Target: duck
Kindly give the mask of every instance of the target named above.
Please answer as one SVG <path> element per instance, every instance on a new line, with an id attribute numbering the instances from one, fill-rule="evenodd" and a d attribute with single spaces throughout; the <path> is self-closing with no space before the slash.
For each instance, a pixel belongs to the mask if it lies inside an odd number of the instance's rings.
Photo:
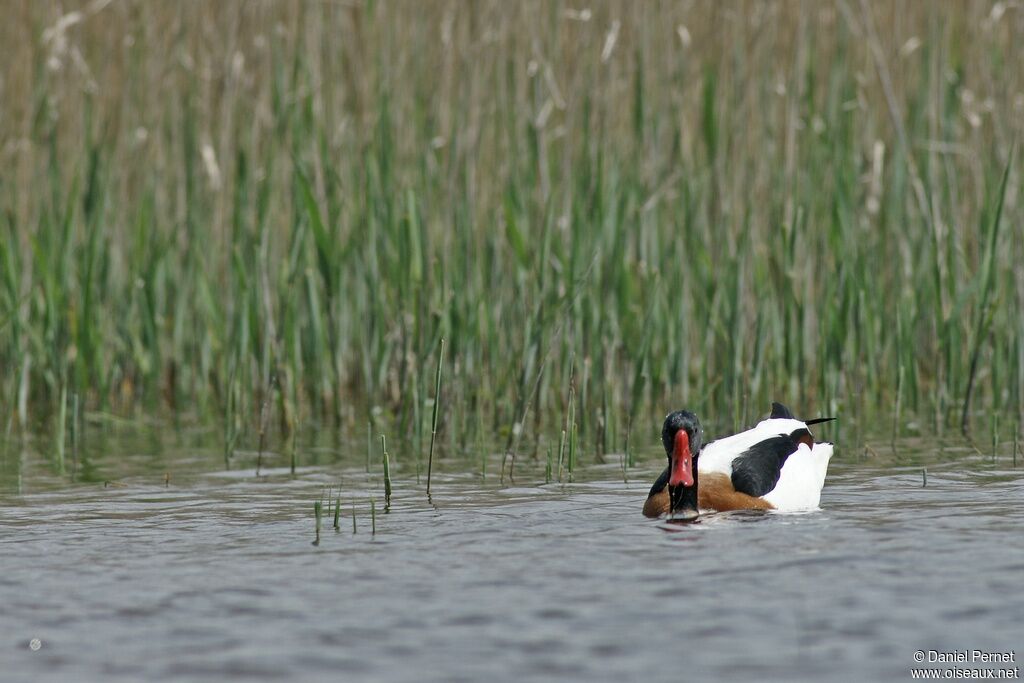
<path id="1" fill-rule="evenodd" d="M 676 518 L 696 518 L 701 510 L 723 511 L 748 510 L 804 511 L 818 509 L 829 461 L 833 453 L 833 443 L 815 441 L 809 426 L 831 421 L 833 416 L 800 421 L 784 404 L 773 402 L 770 416 L 748 430 L 704 444 L 703 429 L 697 415 L 687 410 L 675 411 L 666 416 L 661 434 L 669 463 L 652 487 L 643 508 L 644 516 L 655 518 L 670 514 Z"/>

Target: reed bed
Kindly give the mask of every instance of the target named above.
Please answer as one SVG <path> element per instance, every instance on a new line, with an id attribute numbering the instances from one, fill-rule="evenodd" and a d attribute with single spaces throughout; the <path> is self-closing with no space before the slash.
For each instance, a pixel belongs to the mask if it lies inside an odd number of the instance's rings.
<path id="1" fill-rule="evenodd" d="M 514 452 L 553 449 L 551 477 L 570 477 L 579 457 L 629 451 L 630 433 L 656 434 L 657 416 L 684 405 L 703 414 L 711 429 L 751 420 L 776 399 L 898 433 L 908 428 L 937 431 L 1020 422 L 1024 384 L 1024 284 L 1020 154 L 1011 151 L 1024 126 L 1024 12 L 1013 3 L 721 2 L 182 2 L 21 0 L 7 3 L 0 29 L 7 64 L 0 88 L 0 407 L 5 429 L 64 429 L 68 409 L 131 415 L 174 415 L 222 424 L 227 460 L 239 439 L 291 443 L 299 423 L 366 437 L 388 430 L 419 463 L 427 438 L 441 450 L 474 447 L 484 434 Z M 438 393 L 442 337 L 446 341 L 443 406 L 427 410 Z"/>

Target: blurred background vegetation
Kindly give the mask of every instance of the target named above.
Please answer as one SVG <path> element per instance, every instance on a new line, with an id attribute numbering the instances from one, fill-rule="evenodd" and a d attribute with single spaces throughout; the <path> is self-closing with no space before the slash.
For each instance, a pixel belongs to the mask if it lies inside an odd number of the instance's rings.
<path id="1" fill-rule="evenodd" d="M 1011 152 L 1024 123 L 1024 9 L 1011 2 L 503 2 L 10 0 L 0 30 L 5 64 L 0 83 L 0 429 L 63 429 L 71 409 L 130 417 L 168 416 L 223 425 L 226 448 L 267 430 L 286 441 L 300 424 L 365 435 L 368 422 L 387 423 L 399 439 L 427 440 L 440 338 L 446 339 L 441 421 L 453 444 L 488 435 L 510 450 L 575 430 L 585 452 L 623 452 L 634 428 L 655 441 L 662 414 L 684 405 L 701 412 L 712 432 L 755 419 L 777 398 L 809 416 L 834 412 L 866 432 L 958 432 L 962 422 L 1006 435 L 1019 428 L 1024 372 L 1024 284 L 1020 154 Z"/>

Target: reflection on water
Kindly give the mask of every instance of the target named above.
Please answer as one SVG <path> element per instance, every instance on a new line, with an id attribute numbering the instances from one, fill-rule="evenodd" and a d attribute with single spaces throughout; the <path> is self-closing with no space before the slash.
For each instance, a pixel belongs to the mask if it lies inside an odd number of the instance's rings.
<path id="1" fill-rule="evenodd" d="M 90 458 L 67 459 L 62 475 L 39 447 L 4 444 L 0 461 L 0 666 L 4 680 L 176 680 L 322 678 L 393 680 L 694 680 L 819 680 L 908 679 L 916 649 L 1019 649 L 1024 551 L 1020 539 L 1024 479 L 1007 456 L 992 460 L 963 447 L 939 452 L 920 443 L 902 443 L 893 456 L 866 458 L 840 451 L 831 469 L 819 512 L 799 514 L 740 512 L 707 515 L 685 524 L 644 519 L 639 510 L 659 461 L 652 450 L 649 469 L 630 473 L 626 483 L 617 464 L 590 467 L 571 485 L 543 484 L 543 467 L 523 467 L 514 487 L 470 473 L 465 462 L 441 466 L 429 504 L 411 462 L 398 460 L 393 510 L 384 515 L 379 467 L 367 474 L 362 457 L 338 460 L 325 445 L 291 477 L 282 458 L 269 457 L 258 479 L 245 452 L 226 473 L 215 441 L 187 433 L 167 442 L 89 444 Z M 339 532 L 326 510 L 321 545 L 313 548 L 313 501 L 339 481 L 343 505 Z M 377 499 L 377 535 L 370 534 L 369 499 Z"/>

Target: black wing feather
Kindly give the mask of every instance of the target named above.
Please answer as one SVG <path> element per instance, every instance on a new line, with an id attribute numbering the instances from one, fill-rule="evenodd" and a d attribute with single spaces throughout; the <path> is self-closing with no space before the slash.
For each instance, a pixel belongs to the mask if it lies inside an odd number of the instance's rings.
<path id="1" fill-rule="evenodd" d="M 800 442 L 791 435 L 782 434 L 759 442 L 732 460 L 732 473 L 731 478 L 734 489 L 739 492 L 756 497 L 762 496 L 773 490 L 778 482 L 783 465 L 789 456 L 797 450 Z"/>

